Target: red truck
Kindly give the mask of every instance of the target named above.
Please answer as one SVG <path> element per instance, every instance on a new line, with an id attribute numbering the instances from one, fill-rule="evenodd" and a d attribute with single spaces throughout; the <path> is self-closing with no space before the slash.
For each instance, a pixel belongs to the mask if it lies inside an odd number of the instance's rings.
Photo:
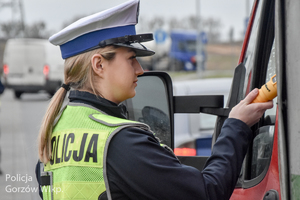
<path id="1" fill-rule="evenodd" d="M 300 122 L 300 92 L 299 88 L 300 82 L 300 42 L 299 38 L 300 0 L 255 0 L 253 6 L 244 40 L 242 51 L 236 67 L 234 73 L 227 105 L 223 105 L 224 100 L 222 95 L 196 96 L 173 96 L 172 82 L 168 74 L 161 72 L 149 72 L 140 77 L 138 90 L 136 98 L 126 101 L 131 119 L 139 120 L 149 124 L 152 128 L 162 139 L 164 143 L 174 148 L 174 113 L 207 113 L 217 116 L 212 142 L 212 147 L 220 133 L 221 128 L 230 110 L 254 88 L 259 88 L 276 74 L 277 88 L 277 97 L 273 101 L 274 105 L 273 109 L 266 111 L 260 121 L 251 128 L 255 136 L 246 156 L 236 187 L 231 197 L 232 200 L 254 200 L 295 200 L 300 199 Z M 208 156 L 178 156 L 183 164 L 194 166 L 200 170 L 202 169 Z M 151 94 L 156 99 L 151 99 L 147 94 Z"/>

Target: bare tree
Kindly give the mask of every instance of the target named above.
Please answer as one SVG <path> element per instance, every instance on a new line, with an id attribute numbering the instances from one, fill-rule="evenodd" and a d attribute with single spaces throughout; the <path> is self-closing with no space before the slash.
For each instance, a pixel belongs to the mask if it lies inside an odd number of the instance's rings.
<path id="1" fill-rule="evenodd" d="M 0 25 L 2 33 L 3 33 L 3 37 L 6 39 L 18 37 L 35 38 L 48 38 L 50 35 L 49 31 L 47 31 L 45 22 L 41 21 L 39 22 L 37 22 L 30 25 L 23 24 L 19 22 L 11 22 L 3 23 Z"/>
<path id="2" fill-rule="evenodd" d="M 234 28 L 232 27 L 230 27 L 230 29 L 228 33 L 229 41 L 230 42 L 232 43 L 234 40 Z"/>
<path id="3" fill-rule="evenodd" d="M 50 36 L 47 33 L 46 29 L 46 25 L 45 23 L 41 21 L 42 22 L 37 22 L 31 25 L 29 25 L 25 26 L 25 37 L 36 38 L 47 38 Z"/>
<path id="4" fill-rule="evenodd" d="M 149 26 L 148 24 L 150 30 L 154 30 L 162 28 L 165 23 L 164 18 L 160 16 L 157 16 L 155 17 L 148 22 Z"/>
<path id="5" fill-rule="evenodd" d="M 1 25 L 1 29 L 4 35 L 4 38 L 9 39 L 7 38 L 17 37 L 21 36 L 21 35 L 23 31 L 23 24 L 19 22 L 16 22 L 12 21 L 14 22 L 10 22 L 2 23 Z"/>
<path id="6" fill-rule="evenodd" d="M 176 18 L 172 18 L 169 22 L 169 26 L 170 30 L 174 29 L 178 29 L 181 28 L 181 22 Z"/>
<path id="7" fill-rule="evenodd" d="M 189 27 L 191 29 L 197 30 L 198 24 L 200 23 L 197 19 L 197 17 L 192 15 L 192 17 L 191 15 L 188 19 Z"/>
<path id="8" fill-rule="evenodd" d="M 220 29 L 222 26 L 221 20 L 219 19 L 212 18 L 208 18 L 203 20 L 201 26 L 202 24 L 202 30 L 206 32 L 208 36 L 208 40 L 212 43 L 219 42 L 221 36 Z"/>
<path id="9" fill-rule="evenodd" d="M 222 28 L 222 24 L 220 19 L 210 18 L 205 18 L 201 17 L 201 27 L 202 31 L 206 32 L 208 37 L 208 40 L 213 43 L 215 42 L 219 42 L 220 40 L 221 35 L 220 30 Z M 194 15 L 191 15 L 191 16 L 184 18 L 180 20 L 176 18 L 173 18 L 167 22 L 170 30 L 175 29 L 194 30 L 197 30 L 197 27 L 200 22 Z"/>

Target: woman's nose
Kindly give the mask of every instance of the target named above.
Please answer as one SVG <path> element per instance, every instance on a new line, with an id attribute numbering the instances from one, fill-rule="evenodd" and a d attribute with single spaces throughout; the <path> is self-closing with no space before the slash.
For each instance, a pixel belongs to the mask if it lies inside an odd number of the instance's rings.
<path id="1" fill-rule="evenodd" d="M 137 75 L 141 75 L 145 72 L 144 71 L 142 67 L 136 58 L 134 61 L 134 65 L 135 71 Z"/>

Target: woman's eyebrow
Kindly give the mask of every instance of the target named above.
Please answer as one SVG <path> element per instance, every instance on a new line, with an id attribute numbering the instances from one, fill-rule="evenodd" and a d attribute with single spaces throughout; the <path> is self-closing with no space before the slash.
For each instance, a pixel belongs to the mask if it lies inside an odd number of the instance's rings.
<path id="1" fill-rule="evenodd" d="M 132 52 L 136 53 L 136 51 L 134 49 L 128 48 L 128 52 Z"/>

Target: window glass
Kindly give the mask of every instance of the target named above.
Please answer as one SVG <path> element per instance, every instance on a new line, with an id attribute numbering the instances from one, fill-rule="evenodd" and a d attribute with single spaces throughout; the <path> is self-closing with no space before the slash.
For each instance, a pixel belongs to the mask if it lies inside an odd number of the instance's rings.
<path id="1" fill-rule="evenodd" d="M 272 46 L 272 48 L 268 64 L 266 79 L 266 82 L 270 80 L 272 76 L 276 74 L 275 58 L 275 39 Z"/>
<path id="2" fill-rule="evenodd" d="M 179 52 L 185 52 L 186 51 L 185 46 L 185 45 L 184 41 L 180 41 L 179 43 L 178 41 L 178 48 Z"/>
<path id="3" fill-rule="evenodd" d="M 260 175 L 269 165 L 271 159 L 272 153 L 273 142 L 274 130 L 274 122 L 272 122 L 272 126 L 264 126 L 258 129 L 258 130 L 255 135 L 257 135 L 254 140 L 253 143 L 252 151 L 251 168 L 251 174 L 250 178 L 253 179 Z M 268 82 L 271 78 L 273 76 L 276 74 L 275 57 L 275 40 L 274 40 L 269 58 L 268 65 L 266 71 L 266 75 L 265 82 Z M 277 98 L 273 99 L 274 104 L 273 108 L 266 111 L 264 116 L 266 117 L 270 117 L 274 119 L 275 119 L 276 111 L 276 106 Z"/>
<path id="4" fill-rule="evenodd" d="M 262 7 L 262 1 L 259 1 L 258 6 L 256 11 L 256 15 L 253 23 L 251 33 L 248 44 L 247 49 L 243 62 L 245 66 L 246 70 L 246 73 L 244 85 L 244 91 L 243 89 L 244 95 L 245 95 L 247 91 L 248 83 L 249 79 L 251 79 L 251 73 L 253 69 L 254 65 L 254 55 L 257 43 L 257 39 L 260 21 L 261 17 Z"/>
<path id="5" fill-rule="evenodd" d="M 32 68 L 32 66 L 43 66 L 45 63 L 45 48 L 43 45 L 31 43 L 24 43 L 26 44 L 21 43 L 13 45 L 7 47 L 9 47 L 7 51 L 9 56 L 10 64 L 14 66 L 23 66 L 21 67 L 11 67 L 10 69 L 10 73 L 18 73 L 22 72 L 27 74 L 28 70 L 28 68 Z M 34 72 L 37 73 L 42 72 L 43 68 L 41 67 L 34 67 Z M 38 56 L 31 56 L 33 55 L 40 55 Z M 16 54 L 17 56 L 18 59 L 16 59 Z"/>
<path id="6" fill-rule="evenodd" d="M 253 22 L 251 33 L 243 62 L 246 69 L 245 80 L 242 84 L 244 97 L 251 89 L 252 85 L 251 81 L 254 76 L 261 76 L 260 72 L 266 72 L 264 77 L 255 77 L 256 80 L 267 82 L 276 74 L 275 56 L 275 41 L 271 44 L 265 40 L 270 39 L 271 34 L 273 38 L 273 33 L 263 32 L 262 34 L 263 28 L 260 32 L 260 27 L 264 27 L 272 26 L 273 21 L 269 21 L 271 15 L 270 12 L 273 12 L 270 8 L 271 3 L 266 1 L 258 1 L 258 3 L 255 18 Z M 267 110 L 264 115 L 265 119 L 261 121 L 260 126 L 255 133 L 256 136 L 253 142 L 252 153 L 247 155 L 245 162 L 245 174 L 244 178 L 248 180 L 253 179 L 261 175 L 269 165 L 272 154 L 272 150 L 274 131 L 274 127 L 276 111 L 276 105 L 277 99 L 273 99 L 274 105 L 273 109 Z M 266 55 L 270 48 L 272 46 L 270 55 Z M 253 75 L 254 70 L 259 73 L 254 74 Z M 262 44 L 258 43 L 258 41 L 264 42 Z M 260 51 L 259 55 L 257 51 Z M 266 54 L 261 54 L 262 52 Z"/>
<path id="7" fill-rule="evenodd" d="M 275 40 L 274 40 L 270 56 L 268 64 L 266 78 L 265 82 L 268 82 L 276 73 L 275 56 Z M 273 101 L 274 105 L 272 109 L 268 109 L 265 113 L 265 116 L 270 115 L 271 117 L 271 115 L 275 116 L 276 114 L 277 105 L 276 107 L 277 100 L 277 96 Z"/>
<path id="8" fill-rule="evenodd" d="M 187 48 L 187 52 L 196 52 L 196 40 L 187 40 L 186 42 Z"/>
<path id="9" fill-rule="evenodd" d="M 270 161 L 272 154 L 273 141 L 274 131 L 274 126 L 264 126 L 259 129 L 257 135 L 254 140 L 253 143 L 252 154 L 253 154 L 252 158 L 251 167 L 251 179 L 252 179 L 260 175 L 265 169 L 265 168 L 269 166 Z"/>

